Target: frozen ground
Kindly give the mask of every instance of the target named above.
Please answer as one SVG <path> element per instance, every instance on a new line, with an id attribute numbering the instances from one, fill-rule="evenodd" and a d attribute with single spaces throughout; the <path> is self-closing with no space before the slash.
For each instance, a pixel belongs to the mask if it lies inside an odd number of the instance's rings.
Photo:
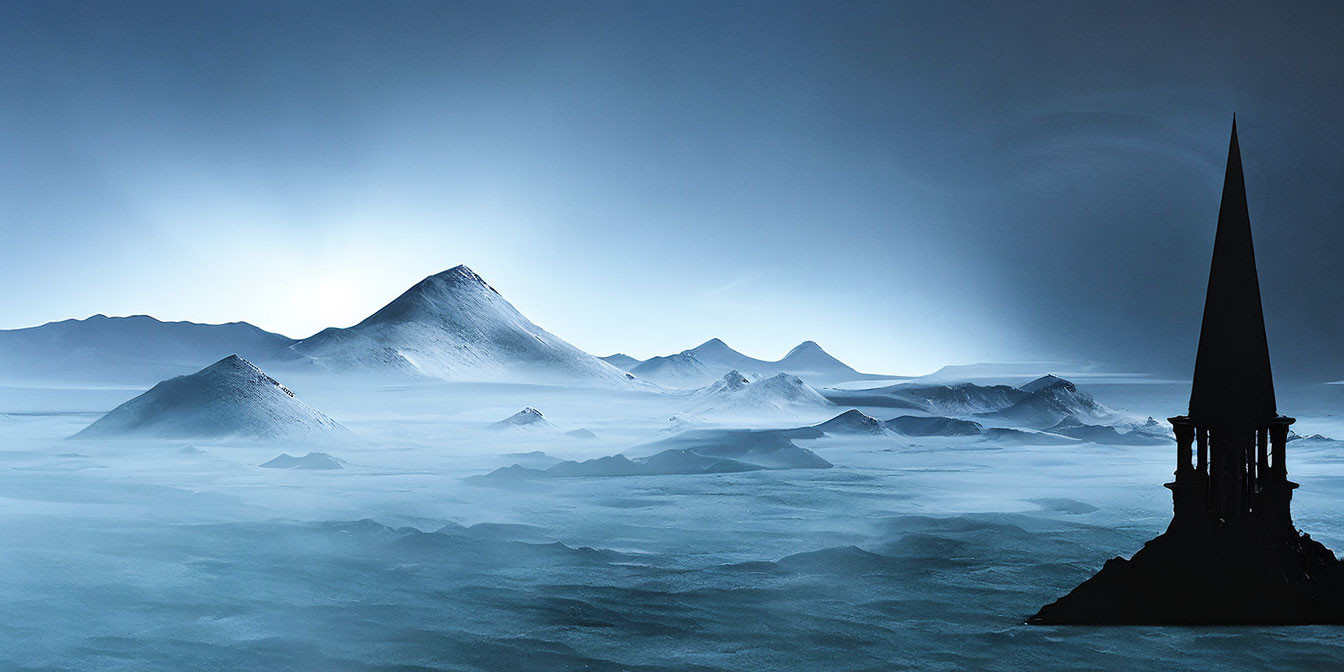
<path id="1" fill-rule="evenodd" d="M 137 391 L 0 390 L 0 669 L 605 670 L 1178 669 L 1323 669 L 1344 665 L 1344 628 L 1046 628 L 1022 626 L 1025 617 L 1087 578 L 1110 556 L 1133 553 L 1170 518 L 1171 447 L 1001 446 L 979 440 L 895 437 L 800 440 L 835 468 L 705 475 L 559 479 L 495 488 L 467 479 L 516 462 L 531 466 L 603 456 L 667 436 L 686 399 L 632 391 L 580 391 L 518 385 L 435 385 L 369 390 L 322 389 L 302 380 L 284 380 L 300 395 L 364 439 L 351 445 L 62 440 Z M 1344 495 L 1344 443 L 1293 442 L 1289 450 L 1291 478 L 1303 484 L 1294 501 L 1296 523 L 1336 550 L 1344 550 L 1344 526 L 1336 513 Z M 1341 385 L 1281 391 L 1281 408 L 1299 417 L 1298 432 L 1343 436 Z M 1187 388 L 1176 385 L 1084 385 L 1105 405 L 1160 417 L 1180 411 Z M 529 405 L 541 409 L 560 432 L 587 427 L 597 439 L 494 431 L 489 425 Z M 343 461 L 341 470 L 260 469 L 281 453 L 301 455 L 324 451 Z M 863 409 L 882 419 L 897 414 L 890 409 Z"/>

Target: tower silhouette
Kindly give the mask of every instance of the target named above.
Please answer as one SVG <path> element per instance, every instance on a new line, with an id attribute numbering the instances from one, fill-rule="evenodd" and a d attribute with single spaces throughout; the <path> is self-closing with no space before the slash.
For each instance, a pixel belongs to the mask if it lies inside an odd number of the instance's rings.
<path id="1" fill-rule="evenodd" d="M 1175 481 L 1166 485 L 1173 493 L 1175 526 L 1240 525 L 1254 518 L 1274 517 L 1291 528 L 1289 504 L 1295 484 L 1287 481 L 1286 450 L 1288 428 L 1295 420 L 1277 413 L 1236 125 L 1234 119 L 1188 415 L 1170 418 L 1178 442 Z M 1192 443 L 1197 447 L 1196 463 L 1191 464 Z"/>
<path id="2" fill-rule="evenodd" d="M 1330 550 L 1294 528 L 1289 505 L 1296 484 L 1288 481 L 1286 455 L 1288 428 L 1295 420 L 1277 412 L 1236 124 L 1234 118 L 1188 414 L 1170 418 L 1177 444 L 1175 479 L 1166 485 L 1173 494 L 1173 518 L 1166 532 L 1148 543 L 1129 560 L 1113 557 L 1096 575 L 1027 620 L 1033 624 L 1279 624 L 1344 623 L 1344 567 Z"/>

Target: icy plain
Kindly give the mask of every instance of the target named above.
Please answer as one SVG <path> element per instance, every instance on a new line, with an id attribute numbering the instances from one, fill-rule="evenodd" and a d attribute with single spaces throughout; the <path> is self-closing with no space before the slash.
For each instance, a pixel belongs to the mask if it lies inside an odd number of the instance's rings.
<path id="1" fill-rule="evenodd" d="M 648 391 L 528 385 L 424 383 L 362 387 L 285 377 L 285 385 L 352 431 L 359 441 L 329 445 L 280 441 L 66 440 L 69 436 L 141 390 L 0 388 L 0 669 L 89 670 L 680 670 L 1324 669 L 1344 664 L 1344 632 L 1336 628 L 1052 628 L 1023 626 L 1024 618 L 1092 574 L 1108 557 L 1131 554 L 1165 527 L 1170 515 L 1171 446 L 1008 445 L 973 437 L 853 436 L 795 440 L 834 467 L 713 474 L 557 478 L 499 486 L 471 478 L 514 463 L 536 468 L 619 453 L 676 435 L 686 397 Z M 1337 503 L 1344 497 L 1344 443 L 1303 439 L 1289 444 L 1290 475 L 1303 485 L 1293 503 L 1297 524 L 1337 551 L 1344 548 Z M 1320 385 L 1282 393 L 1282 409 L 1299 415 L 1298 432 L 1342 437 L 1344 387 Z M 1108 407 L 1161 417 L 1181 411 L 1188 387 L 1177 384 L 1082 385 Z M 557 432 L 501 432 L 490 425 L 529 406 L 542 410 Z M 261 468 L 282 453 L 300 456 L 316 450 L 342 460 L 340 470 Z M 848 408 L 843 406 L 771 421 L 776 428 L 820 422 Z M 906 413 L 897 408 L 860 407 L 881 420 Z M 595 440 L 564 435 L 577 428 L 591 429 Z"/>

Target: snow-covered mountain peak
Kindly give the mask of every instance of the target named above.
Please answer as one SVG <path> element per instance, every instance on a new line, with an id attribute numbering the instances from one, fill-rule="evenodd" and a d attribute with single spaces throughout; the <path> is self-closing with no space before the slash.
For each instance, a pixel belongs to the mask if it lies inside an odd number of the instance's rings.
<path id="1" fill-rule="evenodd" d="M 432 280 L 451 283 L 468 283 L 477 285 L 498 293 L 495 289 L 488 284 L 480 275 L 465 265 L 459 265 L 452 268 L 429 277 L 426 281 Z"/>
<path id="2" fill-rule="evenodd" d="M 715 337 L 687 351 L 707 362 L 724 362 L 750 360 L 748 357 L 733 349 L 720 339 Z"/>
<path id="3" fill-rule="evenodd" d="M 274 386 L 293 399 L 296 395 L 288 388 L 262 371 L 259 367 L 236 354 L 226 357 L 194 374 L 208 381 L 229 382 L 242 385 L 253 384 Z"/>
<path id="4" fill-rule="evenodd" d="M 826 352 L 816 341 L 807 340 L 792 349 L 776 364 L 787 371 L 806 372 L 822 372 L 841 377 L 852 375 L 857 376 L 858 372 Z"/>
<path id="5" fill-rule="evenodd" d="M 421 375 L 452 380 L 479 380 L 593 384 L 624 387 L 631 384 L 622 371 L 586 353 L 532 323 L 476 273 L 463 265 L 420 281 L 370 317 L 349 329 L 329 329 L 294 345 L 293 349 L 328 370 L 365 372 L 370 374 Z"/>
<path id="6" fill-rule="evenodd" d="M 792 348 L 786 355 L 786 357 L 797 354 L 801 354 L 815 351 L 824 352 L 824 351 L 819 344 L 812 340 L 807 340 Z"/>

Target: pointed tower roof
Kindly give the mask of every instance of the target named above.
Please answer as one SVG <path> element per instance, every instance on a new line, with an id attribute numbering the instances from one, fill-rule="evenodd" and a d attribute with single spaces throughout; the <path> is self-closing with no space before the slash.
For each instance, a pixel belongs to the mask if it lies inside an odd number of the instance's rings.
<path id="1" fill-rule="evenodd" d="M 1266 335 L 1256 268 L 1241 160 L 1234 118 L 1206 300 L 1195 368 L 1189 412 L 1191 419 L 1206 426 L 1222 424 L 1258 424 L 1277 415 Z"/>

